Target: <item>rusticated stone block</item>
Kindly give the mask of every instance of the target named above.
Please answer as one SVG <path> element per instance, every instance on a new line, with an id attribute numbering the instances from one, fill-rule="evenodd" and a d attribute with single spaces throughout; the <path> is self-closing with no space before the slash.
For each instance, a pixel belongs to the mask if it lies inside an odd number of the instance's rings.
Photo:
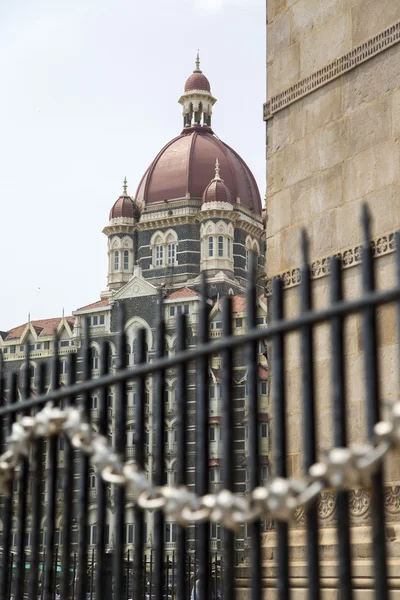
<path id="1" fill-rule="evenodd" d="M 300 58 L 300 78 L 306 77 L 347 52 L 351 49 L 351 16 L 349 12 L 341 13 L 335 18 L 325 23 L 315 31 L 306 37 L 301 41 Z"/>
<path id="2" fill-rule="evenodd" d="M 379 0 L 379 3 L 374 0 L 363 0 L 352 8 L 352 36 L 353 46 L 356 46 L 371 38 L 395 22 L 400 20 L 400 3 L 396 0 Z"/>
<path id="3" fill-rule="evenodd" d="M 387 141 L 368 149 L 346 161 L 344 165 L 344 201 L 350 201 L 358 198 L 362 198 L 371 193 L 398 181 L 399 177 L 399 150 L 398 145 L 391 141 Z"/>

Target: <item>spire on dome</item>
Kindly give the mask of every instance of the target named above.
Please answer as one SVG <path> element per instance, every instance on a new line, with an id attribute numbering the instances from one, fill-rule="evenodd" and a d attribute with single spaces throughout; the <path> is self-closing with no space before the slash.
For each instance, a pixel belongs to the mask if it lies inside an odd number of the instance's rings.
<path id="1" fill-rule="evenodd" d="M 214 180 L 221 180 L 220 173 L 220 167 L 218 158 L 216 159 L 215 168 L 215 175 Z"/>
<path id="2" fill-rule="evenodd" d="M 125 176 L 123 184 L 123 196 L 127 196 L 127 181 L 126 176 Z"/>
<path id="3" fill-rule="evenodd" d="M 199 49 L 197 52 L 196 63 L 195 62 L 196 66 L 194 73 L 199 72 L 197 73 L 202 73 L 201 69 L 200 68 L 200 62 Z"/>

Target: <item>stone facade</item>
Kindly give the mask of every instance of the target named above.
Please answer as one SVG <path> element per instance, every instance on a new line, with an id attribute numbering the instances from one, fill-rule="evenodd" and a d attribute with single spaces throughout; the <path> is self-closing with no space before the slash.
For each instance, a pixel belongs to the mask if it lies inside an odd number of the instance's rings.
<path id="1" fill-rule="evenodd" d="M 305 227 L 309 234 L 315 308 L 323 308 L 329 301 L 329 256 L 340 254 L 343 260 L 345 294 L 348 299 L 362 295 L 360 245 L 362 238 L 360 219 L 362 202 L 367 202 L 373 216 L 372 232 L 379 289 L 395 285 L 394 231 L 400 227 L 399 97 L 400 92 L 400 5 L 396 0 L 268 0 L 267 101 L 264 109 L 267 131 L 267 278 L 281 276 L 285 287 L 285 315 L 290 318 L 299 313 L 300 231 Z M 362 325 L 359 315 L 346 320 L 346 345 L 349 436 L 352 442 L 365 440 L 365 386 Z M 303 441 L 300 375 L 301 357 L 298 335 L 290 335 L 287 344 L 289 470 L 292 475 L 301 475 L 303 467 L 302 445 Z M 332 445 L 332 418 L 330 368 L 331 351 L 328 325 L 317 327 L 315 342 L 318 448 L 320 458 Z M 372 586 L 369 507 L 369 493 L 355 491 L 352 496 L 353 538 L 355 562 L 355 588 L 359 590 L 359 598 L 370 598 Z M 379 308 L 379 353 L 383 398 L 397 398 L 398 381 L 395 307 Z M 400 597 L 400 582 L 397 578 L 399 547 L 399 459 L 391 458 L 386 467 L 388 526 L 393 535 L 388 535 L 389 569 L 394 597 Z M 336 534 L 333 528 L 334 502 L 328 493 L 320 500 L 322 574 L 325 597 L 336 597 Z M 304 537 L 295 527 L 292 542 L 292 569 L 296 598 L 306 597 Z M 273 534 L 265 537 L 265 554 L 267 575 L 274 577 Z M 270 590 L 268 598 L 277 596 Z M 266 289 L 271 292 L 270 280 Z M 302 526 L 300 514 L 298 527 Z"/>

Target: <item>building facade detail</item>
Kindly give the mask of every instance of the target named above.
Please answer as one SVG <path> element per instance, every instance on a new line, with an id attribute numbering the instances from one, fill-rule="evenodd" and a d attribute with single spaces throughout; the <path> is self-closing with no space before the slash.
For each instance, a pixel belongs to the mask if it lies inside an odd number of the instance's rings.
<path id="1" fill-rule="evenodd" d="M 294 85 L 272 97 L 264 105 L 264 120 L 269 120 L 273 115 L 296 101 L 326 84 L 394 45 L 400 42 L 400 22 L 398 22 L 339 58 L 336 59 L 306 78 L 302 79 Z"/>
<path id="2" fill-rule="evenodd" d="M 87 322 L 90 338 L 90 366 L 93 379 L 99 376 L 101 349 L 107 343 L 110 351 L 109 372 L 116 368 L 117 333 L 121 306 L 125 316 L 125 363 L 129 369 L 138 363 L 138 330 L 144 328 L 146 335 L 146 360 L 154 359 L 160 294 L 164 303 L 166 352 L 173 355 L 176 345 L 176 318 L 185 313 L 188 327 L 187 347 L 196 346 L 196 340 L 202 271 L 207 271 L 210 339 L 217 339 L 223 334 L 219 299 L 228 294 L 232 296 L 234 332 L 243 333 L 246 326 L 245 288 L 247 251 L 256 248 L 260 258 L 260 273 L 264 273 L 265 245 L 260 193 L 251 171 L 237 153 L 215 136 L 211 128 L 212 107 L 216 100 L 211 94 L 209 82 L 202 72 L 197 58 L 195 71 L 187 80 L 181 102 L 184 114 L 184 129 L 178 137 L 165 145 L 155 158 L 139 183 L 135 197 L 129 196 L 125 177 L 122 193 L 113 204 L 106 227 L 108 261 L 107 285 L 99 300 L 75 310 L 73 316 L 44 321 L 32 321 L 10 331 L 0 333 L 0 347 L 8 371 L 23 369 L 26 343 L 31 351 L 31 381 L 34 388 L 34 371 L 42 361 L 48 367 L 54 354 L 54 330 L 59 336 L 59 355 L 63 362 L 61 381 L 66 377 L 66 354 L 80 352 Z M 145 411 L 146 415 L 145 466 L 150 475 L 153 471 L 153 451 L 156 444 L 165 443 L 165 480 L 173 484 L 176 480 L 176 375 L 172 370 L 166 373 L 167 382 L 164 399 L 157 398 L 152 379 L 146 380 Z M 246 475 L 245 406 L 246 402 L 245 357 L 243 352 L 235 358 L 235 487 L 237 492 L 246 492 Z M 209 426 L 211 489 L 220 485 L 222 448 L 221 439 L 221 378 L 222 358 L 219 354 L 210 361 L 210 396 L 211 408 Z M 188 368 L 188 485 L 194 484 L 195 439 L 196 372 Z M 128 382 L 126 393 L 126 458 L 135 459 L 134 435 L 136 418 L 136 386 Z M 268 428 L 266 421 L 268 396 L 264 385 L 261 391 L 260 435 L 263 465 L 267 467 L 269 448 Z M 165 401 L 166 419 L 164 442 L 154 438 L 154 405 Z M 125 548 L 133 550 L 134 534 L 133 497 L 127 493 Z M 108 500 L 106 542 L 109 547 L 113 546 L 114 501 L 111 489 L 106 492 Z M 166 550 L 171 553 L 176 550 L 176 523 L 166 522 Z M 111 389 L 108 398 L 109 429 L 108 438 L 113 444 L 115 391 Z M 95 511 L 91 510 L 89 516 L 89 547 L 96 544 L 97 527 Z M 98 428 L 98 397 L 94 392 L 89 399 L 93 427 Z M 152 544 L 153 515 L 146 516 L 145 537 L 148 554 Z M 91 472 L 89 494 L 90 506 L 96 503 L 96 476 Z M 265 324 L 267 308 L 264 299 L 258 303 L 258 319 Z M 259 360 L 263 373 L 263 384 L 267 382 L 267 358 L 260 353 Z M 237 535 L 237 552 L 243 554 L 245 530 Z M 214 549 L 221 548 L 221 531 L 217 528 L 213 539 Z M 189 547 L 194 546 L 193 531 L 188 530 Z M 78 359 L 78 370 L 83 367 Z M 250 235 L 251 243 L 245 244 Z"/>
<path id="3" fill-rule="evenodd" d="M 381 235 L 373 240 L 372 239 L 373 255 L 376 258 L 394 253 L 396 249 L 396 243 L 395 232 L 391 232 L 385 235 Z M 342 269 L 347 269 L 361 264 L 362 260 L 362 249 L 361 245 L 357 245 L 337 252 L 334 254 L 342 260 Z M 312 279 L 318 279 L 326 276 L 330 274 L 330 264 L 331 256 L 327 256 L 311 262 L 310 265 Z M 282 279 L 284 288 L 290 288 L 299 285 L 301 281 L 301 271 L 299 267 L 284 272 L 276 276 Z M 272 279 L 267 279 L 266 284 L 266 294 L 271 297 L 272 291 Z"/>

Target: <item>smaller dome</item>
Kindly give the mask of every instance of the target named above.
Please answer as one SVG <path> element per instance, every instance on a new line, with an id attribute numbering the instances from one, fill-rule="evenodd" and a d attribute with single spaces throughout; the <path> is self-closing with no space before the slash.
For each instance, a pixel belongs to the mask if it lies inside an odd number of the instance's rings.
<path id="1" fill-rule="evenodd" d="M 132 219 L 135 218 L 135 206 L 132 198 L 127 195 L 127 181 L 125 177 L 123 187 L 123 193 L 117 200 L 114 204 L 110 212 L 109 216 L 109 220 L 120 218 L 128 218 Z"/>
<path id="2" fill-rule="evenodd" d="M 231 195 L 229 190 L 222 179 L 220 178 L 219 163 L 218 159 L 216 159 L 215 172 L 215 176 L 213 180 L 209 183 L 204 192 L 202 198 L 202 203 L 215 202 L 222 202 L 232 204 L 232 200 Z"/>
<path id="3" fill-rule="evenodd" d="M 185 84 L 184 91 L 188 92 L 197 90 L 204 91 L 211 93 L 210 88 L 210 84 L 208 80 L 202 72 L 200 68 L 200 59 L 198 51 L 196 61 L 196 67 L 192 74 L 190 75 Z"/>
<path id="4" fill-rule="evenodd" d="M 206 91 L 210 93 L 210 84 L 208 80 L 203 73 L 199 72 L 193 72 L 187 80 L 185 84 L 184 92 L 187 92 L 197 90 Z"/>
<path id="5" fill-rule="evenodd" d="M 129 218 L 134 218 L 135 216 L 134 211 L 134 204 L 132 199 L 128 196 L 120 196 L 113 206 L 110 212 L 109 219 L 122 218 L 120 217 Z"/>

